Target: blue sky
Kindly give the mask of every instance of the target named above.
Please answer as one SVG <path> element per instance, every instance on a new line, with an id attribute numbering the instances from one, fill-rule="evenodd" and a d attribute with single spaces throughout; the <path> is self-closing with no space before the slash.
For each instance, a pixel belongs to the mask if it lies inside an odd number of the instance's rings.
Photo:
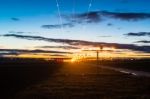
<path id="1" fill-rule="evenodd" d="M 149 7 L 150 0 L 0 0 L 0 48 L 11 49 L 35 49 L 36 46 L 56 46 L 60 45 L 67 46 L 65 45 L 73 46 L 69 44 L 61 42 L 53 42 L 41 40 L 25 38 L 18 38 L 18 36 L 29 36 L 33 37 L 38 36 L 47 38 L 60 39 L 80 40 L 92 42 L 97 42 L 102 43 L 100 42 L 108 43 L 108 45 L 112 43 L 119 44 L 128 44 L 138 46 L 147 46 L 146 51 L 149 54 L 150 50 L 147 51 L 150 45 L 150 28 L 149 30 L 150 24 L 149 25 L 150 17 L 150 5 Z M 146 50 L 140 50 L 134 50 L 136 51 L 144 51 Z M 134 49 L 128 48 L 132 51 Z M 142 32 L 142 35 L 138 35 Z M 6 36 L 7 33 L 10 36 Z M 75 46 L 77 45 L 72 45 Z M 86 45 L 81 45 L 84 46 Z"/>

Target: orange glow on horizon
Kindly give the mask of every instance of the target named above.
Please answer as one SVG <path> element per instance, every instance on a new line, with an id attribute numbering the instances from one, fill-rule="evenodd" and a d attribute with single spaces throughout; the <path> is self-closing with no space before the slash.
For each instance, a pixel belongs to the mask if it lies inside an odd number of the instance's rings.
<path id="1" fill-rule="evenodd" d="M 70 51 L 71 52 L 74 54 L 66 54 L 68 53 L 64 54 L 58 53 L 59 54 L 49 53 L 35 53 L 37 54 L 29 53 L 17 55 L 6 55 L 6 57 L 27 58 L 48 58 L 46 59 L 51 58 L 69 58 L 73 59 L 71 60 L 72 62 L 88 58 L 95 58 L 96 60 L 96 51 L 98 51 L 99 49 L 99 58 L 120 58 L 118 57 L 125 58 L 150 58 L 150 54 L 148 53 L 141 52 L 128 50 L 126 49 L 117 49 L 114 47 L 104 47 L 103 50 L 100 50 L 100 48 L 96 47 L 82 47 L 82 48 Z"/>

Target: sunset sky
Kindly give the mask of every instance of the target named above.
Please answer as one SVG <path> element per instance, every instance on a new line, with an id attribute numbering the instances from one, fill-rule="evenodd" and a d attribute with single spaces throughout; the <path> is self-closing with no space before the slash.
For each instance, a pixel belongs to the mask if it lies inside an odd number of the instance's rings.
<path id="1" fill-rule="evenodd" d="M 100 46 L 103 46 L 103 50 L 101 56 L 108 57 L 150 57 L 150 0 L 0 0 L 0 57 L 4 57 L 8 56 L 13 57 L 43 57 L 47 58 L 54 57 L 75 57 L 76 55 L 80 55 L 84 57 L 91 57 L 95 56 L 95 50 L 99 50 Z"/>

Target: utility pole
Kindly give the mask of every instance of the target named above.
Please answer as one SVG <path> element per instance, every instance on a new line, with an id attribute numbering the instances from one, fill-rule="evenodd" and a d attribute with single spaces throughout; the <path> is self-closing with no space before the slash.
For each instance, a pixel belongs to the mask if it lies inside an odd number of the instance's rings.
<path id="1" fill-rule="evenodd" d="M 98 63 L 99 59 L 99 50 L 96 51 L 97 57 L 97 66 L 99 62 Z"/>
<path id="2" fill-rule="evenodd" d="M 97 66 L 99 63 L 99 52 L 102 52 L 103 48 L 103 46 L 100 46 L 100 50 L 96 50 L 97 58 Z"/>

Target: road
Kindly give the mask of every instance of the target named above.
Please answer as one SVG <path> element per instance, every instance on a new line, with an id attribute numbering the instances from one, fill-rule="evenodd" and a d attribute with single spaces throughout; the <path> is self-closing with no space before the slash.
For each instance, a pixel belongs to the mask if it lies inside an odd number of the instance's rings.
<path id="1" fill-rule="evenodd" d="M 112 70 L 120 72 L 126 74 L 137 76 L 150 77 L 150 73 L 149 72 L 139 71 L 129 69 L 121 68 L 114 67 L 106 66 L 97 66 L 100 68 Z"/>

